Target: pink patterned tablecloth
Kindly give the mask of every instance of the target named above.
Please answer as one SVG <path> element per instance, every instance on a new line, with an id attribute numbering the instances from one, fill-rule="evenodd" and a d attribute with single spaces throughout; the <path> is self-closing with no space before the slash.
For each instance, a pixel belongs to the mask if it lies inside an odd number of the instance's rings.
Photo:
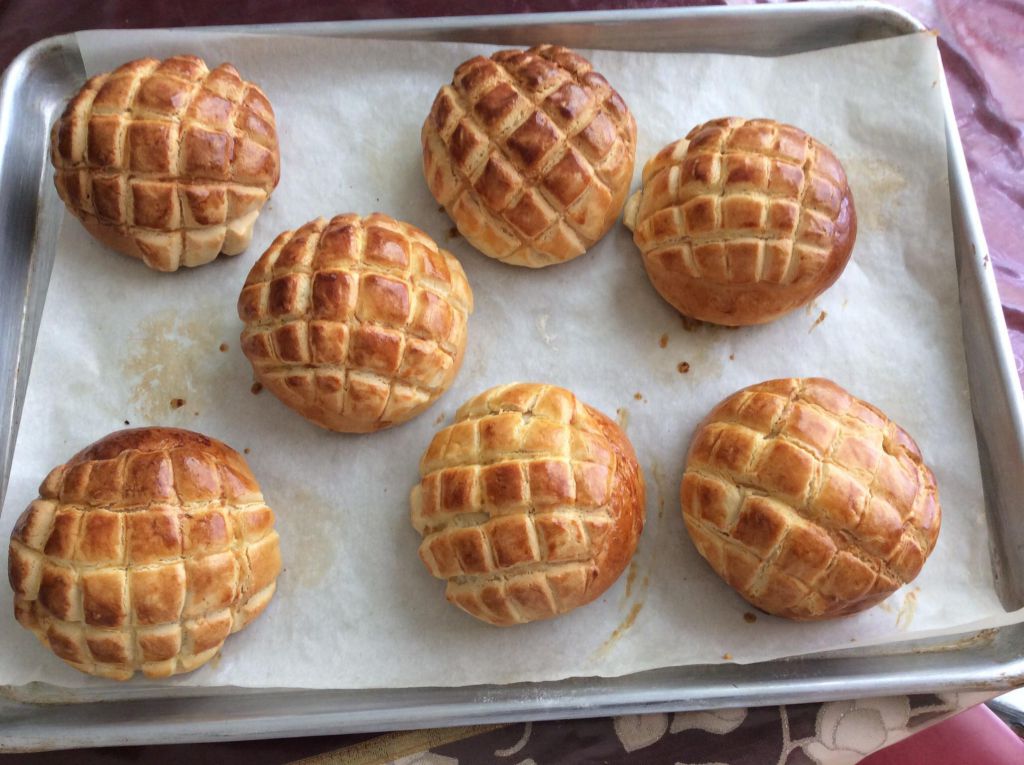
<path id="1" fill-rule="evenodd" d="M 416 765 L 591 763 L 728 763 L 732 765 L 848 764 L 987 699 L 986 694 L 925 695 L 753 709 L 739 709 L 415 732 L 374 736 L 344 736 L 192 746 L 144 747 L 1 757 L 55 763 L 171 762 L 278 763 L 309 757 L 317 763 L 388 763 Z M 1024 0 L 892 0 L 940 32 L 940 45 L 957 119 L 995 271 L 1019 374 L 1024 372 L 1024 86 Z M 60 0 L 6 0 L 0 3 L 0 67 L 33 41 L 61 32 L 100 27 L 126 28 L 221 24 L 719 4 L 714 2 L 555 0 L 369 0 L 362 2 L 251 0 L 233 3 L 207 1 L 70 3 Z M 1024 744 L 984 708 L 975 708 L 869 758 L 870 765 L 972 763 L 999 765 L 1024 762 Z"/>

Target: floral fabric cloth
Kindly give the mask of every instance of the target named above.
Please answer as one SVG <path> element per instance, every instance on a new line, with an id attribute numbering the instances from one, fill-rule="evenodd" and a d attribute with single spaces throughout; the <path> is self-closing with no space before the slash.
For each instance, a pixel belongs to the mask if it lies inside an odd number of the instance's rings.
<path id="1" fill-rule="evenodd" d="M 658 765 L 853 765 L 869 754 L 987 698 L 989 694 L 916 695 L 785 706 L 634 715 L 590 720 L 526 723 L 503 726 L 481 726 L 425 732 L 389 734 L 299 761 L 303 763 L 361 765 L 530 765 L 599 763 Z M 431 732 L 440 737 L 432 742 Z"/>

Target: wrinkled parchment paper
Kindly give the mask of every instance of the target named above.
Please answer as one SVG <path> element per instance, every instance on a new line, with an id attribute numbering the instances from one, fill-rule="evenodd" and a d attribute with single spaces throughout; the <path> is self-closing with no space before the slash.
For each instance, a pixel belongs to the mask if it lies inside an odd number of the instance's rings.
<path id="1" fill-rule="evenodd" d="M 646 158 L 699 122 L 723 115 L 767 116 L 801 126 L 830 145 L 847 167 L 861 224 L 852 262 L 838 283 L 809 307 L 763 328 L 688 328 L 651 288 L 628 232 L 619 224 L 585 257 L 540 272 L 503 266 L 479 254 L 453 233 L 421 177 L 419 131 L 437 90 L 461 61 L 490 49 L 478 45 L 232 36 L 193 32 L 79 34 L 89 75 L 134 58 L 194 51 L 212 63 L 229 60 L 266 90 L 278 114 L 283 169 L 281 184 L 257 223 L 252 247 L 243 255 L 172 275 L 157 274 L 94 243 L 74 219 L 66 216 L 42 320 L 0 531 L 3 539 L 49 469 L 124 422 L 195 428 L 249 452 L 248 459 L 278 517 L 285 567 L 274 603 L 256 623 L 228 641 L 219 661 L 168 683 L 181 685 L 334 688 L 457 685 L 619 674 L 688 663 L 743 662 L 962 631 L 965 625 L 1007 618 L 994 593 L 964 361 L 950 219 L 939 65 L 934 37 L 924 34 L 780 58 L 593 52 L 590 58 L 630 105 L 640 126 L 636 179 Z M 879 406 L 915 436 L 938 479 L 945 518 L 937 548 L 918 580 L 866 614 L 821 624 L 796 624 L 754 613 L 701 560 L 686 537 L 677 503 L 684 453 L 696 423 L 715 402 L 744 385 L 787 375 L 825 375 Z M 630 570 L 597 602 L 556 620 L 506 630 L 487 626 L 448 605 L 417 557 L 418 536 L 408 521 L 407 497 L 421 451 L 463 400 L 489 386 L 516 380 L 548 381 L 566 386 L 623 424 L 637 449 L 649 486 L 647 527 Z M 331 434 L 309 424 L 266 393 L 251 394 L 251 369 L 239 349 L 235 300 L 250 265 L 279 232 L 321 215 L 381 210 L 422 227 L 462 260 L 477 298 L 465 364 L 452 389 L 428 412 L 406 426 L 366 437 Z M 0 589 L 0 685 L 40 680 L 66 687 L 100 684 L 57 661 L 11 619 L 11 594 Z"/>

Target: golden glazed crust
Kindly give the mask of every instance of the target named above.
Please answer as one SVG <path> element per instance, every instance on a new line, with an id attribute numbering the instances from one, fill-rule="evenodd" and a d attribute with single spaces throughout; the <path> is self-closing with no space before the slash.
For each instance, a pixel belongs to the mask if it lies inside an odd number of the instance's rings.
<path id="1" fill-rule="evenodd" d="M 240 343 L 259 381 L 290 407 L 321 427 L 344 432 L 370 432 L 405 422 L 429 407 L 451 384 L 461 364 L 466 344 L 468 316 L 473 310 L 473 295 L 459 261 L 417 228 L 379 213 L 364 217 L 354 214 L 339 215 L 329 221 L 321 218 L 279 236 L 251 270 L 238 300 L 238 314 L 245 324 Z"/>
<path id="2" fill-rule="evenodd" d="M 476 618 L 502 627 L 561 615 L 597 598 L 619 577 L 633 555 L 645 520 L 645 486 L 632 446 L 619 426 L 563 389 L 547 385 L 522 383 L 495 387 L 471 399 L 457 411 L 454 423 L 436 434 L 420 462 L 421 481 L 410 494 L 412 525 L 421 533 L 420 557 L 432 575 L 447 581 L 446 598 Z"/>
<path id="3" fill-rule="evenodd" d="M 766 323 L 810 301 L 836 281 L 848 262 L 856 236 L 856 213 L 843 167 L 828 148 L 798 128 L 763 119 L 724 118 L 700 125 L 650 159 L 644 168 L 642 188 L 628 202 L 624 221 L 633 231 L 651 282 L 661 295 L 682 314 L 708 322 L 733 326 Z"/>
<path id="4" fill-rule="evenodd" d="M 279 152 L 274 113 L 267 98 L 257 86 L 243 80 L 229 63 L 211 70 L 196 56 L 176 56 L 165 60 L 141 59 L 90 79 L 69 104 L 51 131 L 51 158 L 56 189 L 68 208 L 99 241 L 123 254 L 140 259 L 156 271 L 175 271 L 181 266 L 197 266 L 214 260 L 221 251 L 231 256 L 242 252 L 249 245 L 255 220 L 279 179 Z"/>
<path id="5" fill-rule="evenodd" d="M 756 607 L 776 615 L 800 620 L 823 619 L 859 612 L 874 605 L 917 576 L 936 543 L 942 516 L 935 481 L 912 438 L 880 411 L 823 378 L 769 380 L 737 392 L 717 405 L 698 427 L 690 447 L 681 488 L 681 501 L 685 524 L 697 549 L 719 575 Z"/>
<path id="6" fill-rule="evenodd" d="M 502 50 L 487 58 L 478 56 L 463 63 L 455 72 L 452 83 L 441 88 L 421 131 L 424 174 L 434 198 L 443 205 L 463 236 L 482 253 L 515 266 L 541 267 L 563 262 L 581 255 L 606 233 L 620 213 L 628 191 L 635 159 L 636 124 L 624 102 L 587 60 L 565 47 L 542 45 L 526 50 Z"/>
<path id="7" fill-rule="evenodd" d="M 125 680 L 138 671 L 155 678 L 193 671 L 217 654 L 228 635 L 241 629 L 262 612 L 274 594 L 281 561 L 273 512 L 266 506 L 257 483 L 242 457 L 224 443 L 193 432 L 162 427 L 117 431 L 86 448 L 47 475 L 38 498 L 22 513 L 12 533 L 9 552 L 9 580 L 14 592 L 15 618 L 58 656 L 77 669 L 97 676 Z"/>

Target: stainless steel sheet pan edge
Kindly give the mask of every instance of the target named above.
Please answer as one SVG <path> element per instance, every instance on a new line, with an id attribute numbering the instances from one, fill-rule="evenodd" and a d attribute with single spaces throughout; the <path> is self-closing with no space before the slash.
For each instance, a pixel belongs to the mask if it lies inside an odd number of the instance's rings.
<path id="1" fill-rule="evenodd" d="M 18 55 L 5 72 L 0 87 L 0 202 L 0 228 L 5 254 L 0 260 L 0 410 L 0 466 L 0 503 L 5 495 L 24 394 L 27 385 L 35 339 L 63 215 L 60 204 L 50 179 L 47 159 L 49 126 L 54 112 L 67 97 L 67 79 L 82 80 L 85 70 L 72 35 L 63 35 L 37 42 Z"/>

